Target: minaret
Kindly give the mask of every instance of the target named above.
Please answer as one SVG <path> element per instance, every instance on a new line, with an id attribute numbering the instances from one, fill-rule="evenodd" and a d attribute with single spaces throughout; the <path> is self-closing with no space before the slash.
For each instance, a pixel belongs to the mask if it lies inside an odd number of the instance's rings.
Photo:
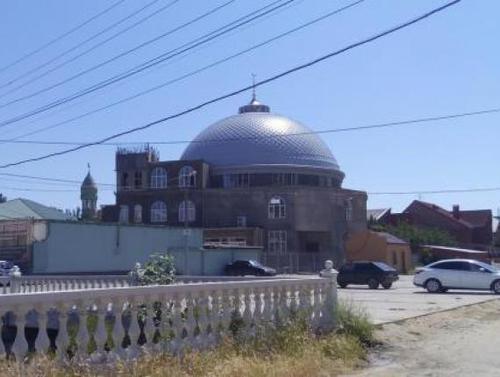
<path id="1" fill-rule="evenodd" d="M 85 178 L 81 186 L 82 213 L 82 220 L 95 220 L 97 217 L 97 194 L 98 190 L 94 180 L 90 173 L 90 165 L 88 165 L 88 173 Z"/>

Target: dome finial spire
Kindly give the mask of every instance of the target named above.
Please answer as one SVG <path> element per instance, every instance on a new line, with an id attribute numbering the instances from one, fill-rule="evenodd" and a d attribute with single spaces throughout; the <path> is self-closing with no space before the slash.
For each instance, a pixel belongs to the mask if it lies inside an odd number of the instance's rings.
<path id="1" fill-rule="evenodd" d="M 269 113 L 270 109 L 268 105 L 263 104 L 256 99 L 256 89 L 257 85 L 256 78 L 256 74 L 253 73 L 251 74 L 252 78 L 252 98 L 249 104 L 247 105 L 242 106 L 238 109 L 240 114 L 245 113 L 264 112 Z"/>
<path id="2" fill-rule="evenodd" d="M 255 101 L 256 101 L 256 74 L 254 73 L 252 73 L 252 102 Z"/>

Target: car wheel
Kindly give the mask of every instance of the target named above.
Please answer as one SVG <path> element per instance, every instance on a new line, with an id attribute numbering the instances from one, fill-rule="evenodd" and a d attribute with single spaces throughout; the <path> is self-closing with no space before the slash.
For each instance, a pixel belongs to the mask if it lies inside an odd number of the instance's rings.
<path id="1" fill-rule="evenodd" d="M 497 280 L 492 283 L 492 289 L 495 294 L 500 294 L 500 280 Z"/>
<path id="2" fill-rule="evenodd" d="M 425 287 L 429 293 L 438 293 L 442 291 L 442 286 L 439 280 L 435 279 L 430 279 L 426 281 L 425 286 Z"/>
<path id="3" fill-rule="evenodd" d="M 392 287 L 392 283 L 382 283 L 382 287 L 385 289 L 390 289 Z"/>
<path id="4" fill-rule="evenodd" d="M 347 284 L 342 282 L 343 283 L 338 283 L 338 286 L 341 288 L 346 288 L 347 286 Z"/>
<path id="5" fill-rule="evenodd" d="M 370 278 L 367 282 L 370 289 L 377 289 L 379 285 L 379 283 L 376 279 L 372 278 Z"/>

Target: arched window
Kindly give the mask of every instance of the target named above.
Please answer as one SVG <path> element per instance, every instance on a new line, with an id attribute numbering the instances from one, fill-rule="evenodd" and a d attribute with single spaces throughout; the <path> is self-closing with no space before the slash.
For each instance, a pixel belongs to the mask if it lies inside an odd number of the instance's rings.
<path id="1" fill-rule="evenodd" d="M 167 186 L 167 172 L 165 168 L 159 167 L 155 167 L 151 172 L 150 180 L 150 184 L 151 188 L 166 188 Z"/>
<path id="2" fill-rule="evenodd" d="M 195 206 L 193 202 L 189 200 L 180 203 L 179 208 L 179 222 L 191 222 L 195 221 L 196 215 L 196 210 Z"/>
<path id="3" fill-rule="evenodd" d="M 164 201 L 155 201 L 151 206 L 151 215 L 150 213 L 151 221 L 152 223 L 165 222 L 167 222 L 167 207 Z"/>
<path id="4" fill-rule="evenodd" d="M 268 206 L 268 218 L 271 219 L 278 219 L 285 218 L 286 214 L 286 208 L 285 201 L 280 197 L 274 197 L 270 199 Z"/>
<path id="5" fill-rule="evenodd" d="M 194 187 L 196 184 L 196 171 L 190 166 L 185 166 L 180 169 L 179 174 L 179 187 Z"/>
<path id="6" fill-rule="evenodd" d="M 126 205 L 121 205 L 120 207 L 119 218 L 119 222 L 125 224 L 129 222 L 129 207 Z"/>
<path id="7" fill-rule="evenodd" d="M 138 204 L 137 203 L 134 207 L 134 223 L 142 223 L 142 206 Z"/>

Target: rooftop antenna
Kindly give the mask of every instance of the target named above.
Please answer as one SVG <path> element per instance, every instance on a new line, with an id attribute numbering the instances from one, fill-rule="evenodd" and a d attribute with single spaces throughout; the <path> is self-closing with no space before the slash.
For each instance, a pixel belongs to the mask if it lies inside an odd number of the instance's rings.
<path id="1" fill-rule="evenodd" d="M 252 101 L 256 101 L 256 74 L 252 73 Z"/>

